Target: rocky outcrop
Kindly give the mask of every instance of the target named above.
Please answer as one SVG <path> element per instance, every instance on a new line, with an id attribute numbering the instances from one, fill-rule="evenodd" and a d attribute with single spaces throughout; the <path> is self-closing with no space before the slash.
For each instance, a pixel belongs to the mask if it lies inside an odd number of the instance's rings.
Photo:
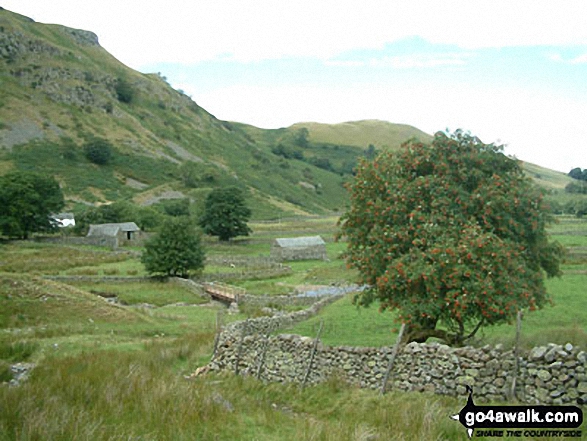
<path id="1" fill-rule="evenodd" d="M 97 35 L 93 32 L 79 29 L 75 29 L 66 27 L 62 27 L 63 31 L 67 34 L 72 37 L 75 42 L 83 46 L 99 46 L 99 40 Z"/>

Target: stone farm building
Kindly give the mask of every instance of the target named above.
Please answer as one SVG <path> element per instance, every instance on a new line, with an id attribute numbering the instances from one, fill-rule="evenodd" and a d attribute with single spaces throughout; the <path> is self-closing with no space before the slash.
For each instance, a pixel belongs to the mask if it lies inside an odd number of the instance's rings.
<path id="1" fill-rule="evenodd" d="M 118 223 L 96 224 L 90 225 L 86 238 L 88 242 L 97 245 L 105 245 L 113 248 L 134 243 L 138 244 L 142 238 L 141 229 L 133 222 L 126 222 L 122 223 Z"/>
<path id="2" fill-rule="evenodd" d="M 317 259 L 326 260 L 327 256 L 325 244 L 324 240 L 319 236 L 313 236 L 309 237 L 285 238 L 275 239 L 271 247 L 271 251 L 270 252 L 271 258 L 277 261 L 287 261 L 298 260 Z"/>

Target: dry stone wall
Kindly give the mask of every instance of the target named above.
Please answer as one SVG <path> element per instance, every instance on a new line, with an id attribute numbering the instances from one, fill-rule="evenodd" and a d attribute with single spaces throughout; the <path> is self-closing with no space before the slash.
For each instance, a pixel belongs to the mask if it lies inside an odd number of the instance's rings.
<path id="1" fill-rule="evenodd" d="M 319 308 L 333 299 L 326 299 L 310 308 L 291 314 L 230 324 L 221 334 L 215 354 L 210 366 L 211 370 L 227 370 L 257 376 L 264 381 L 302 383 L 307 374 L 307 383 L 319 383 L 334 375 L 349 383 L 365 388 L 380 389 L 392 351 L 392 347 L 374 348 L 346 347 L 331 347 L 318 343 L 310 369 L 309 365 L 315 342 L 312 338 L 295 335 L 267 335 L 278 329 L 309 317 L 317 312 Z M 387 388 L 407 391 L 426 391 L 453 396 L 465 394 L 465 385 L 473 386 L 477 401 L 500 401 L 509 399 L 515 368 L 514 352 L 496 346 L 453 348 L 439 343 L 425 344 L 411 343 L 400 349 Z M 519 372 L 516 382 L 516 396 L 519 401 L 530 404 L 559 404 L 575 403 L 578 398 L 587 399 L 587 353 L 569 344 L 563 346 L 552 344 L 533 349 L 519 358 Z"/>

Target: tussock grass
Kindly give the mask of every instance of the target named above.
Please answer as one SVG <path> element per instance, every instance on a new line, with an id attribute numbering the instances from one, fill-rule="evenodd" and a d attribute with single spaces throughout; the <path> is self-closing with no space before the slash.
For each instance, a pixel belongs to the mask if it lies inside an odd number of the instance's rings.
<path id="1" fill-rule="evenodd" d="M 447 415 L 461 409 L 462 403 L 453 399 L 428 395 L 393 393 L 381 397 L 375 392 L 349 388 L 335 378 L 325 384 L 300 390 L 297 386 L 274 384 L 266 385 L 253 379 L 222 375 L 212 375 L 187 381 L 177 372 L 178 361 L 196 359 L 208 351 L 210 339 L 193 336 L 171 343 L 149 345 L 144 351 L 129 353 L 110 351 L 49 359 L 34 371 L 30 380 L 18 388 L 0 387 L 0 439 L 105 440 L 122 439 L 175 440 L 312 440 L 403 439 L 408 440 L 443 439 L 465 439 L 464 431 Z"/>
<path id="2" fill-rule="evenodd" d="M 201 304 L 207 302 L 207 300 L 195 294 L 186 288 L 172 283 L 151 281 L 137 282 L 99 282 L 95 283 L 85 282 L 77 282 L 73 281 L 68 283 L 73 286 L 103 297 L 117 297 L 122 304 L 131 305 L 146 303 L 158 306 L 162 306 L 177 303 Z"/>
<path id="3" fill-rule="evenodd" d="M 19 362 L 27 360 L 38 348 L 38 344 L 36 342 L 28 341 L 9 341 L 5 338 L 0 340 L 0 360 L 5 360 L 11 362 Z"/>
<path id="4" fill-rule="evenodd" d="M 38 243 L 25 241 L 18 241 L 0 245 L 0 272 L 21 273 L 56 273 L 60 271 L 78 267 L 93 267 L 107 263 L 121 262 L 129 258 L 126 254 L 114 253 L 89 247 L 74 247 L 55 244 Z"/>

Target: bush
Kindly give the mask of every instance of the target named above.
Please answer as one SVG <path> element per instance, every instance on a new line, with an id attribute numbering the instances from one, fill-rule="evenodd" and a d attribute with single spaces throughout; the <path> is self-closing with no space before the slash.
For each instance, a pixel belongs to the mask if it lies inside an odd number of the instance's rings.
<path id="1" fill-rule="evenodd" d="M 128 81 L 124 77 L 119 77 L 116 84 L 115 89 L 117 95 L 118 101 L 129 104 L 133 101 L 135 94 L 133 89 Z"/>
<path id="2" fill-rule="evenodd" d="M 204 269 L 205 254 L 201 242 L 201 235 L 188 217 L 178 217 L 168 219 L 163 225 L 159 233 L 147 241 L 145 245 L 145 251 L 140 260 L 145 266 L 146 271 L 150 274 L 157 275 L 188 277 L 190 271 Z"/>
<path id="3" fill-rule="evenodd" d="M 84 146 L 84 152 L 87 159 L 92 162 L 99 165 L 104 165 L 110 162 L 112 158 L 112 152 L 113 148 L 109 141 L 102 138 L 94 138 L 86 143 Z"/>

